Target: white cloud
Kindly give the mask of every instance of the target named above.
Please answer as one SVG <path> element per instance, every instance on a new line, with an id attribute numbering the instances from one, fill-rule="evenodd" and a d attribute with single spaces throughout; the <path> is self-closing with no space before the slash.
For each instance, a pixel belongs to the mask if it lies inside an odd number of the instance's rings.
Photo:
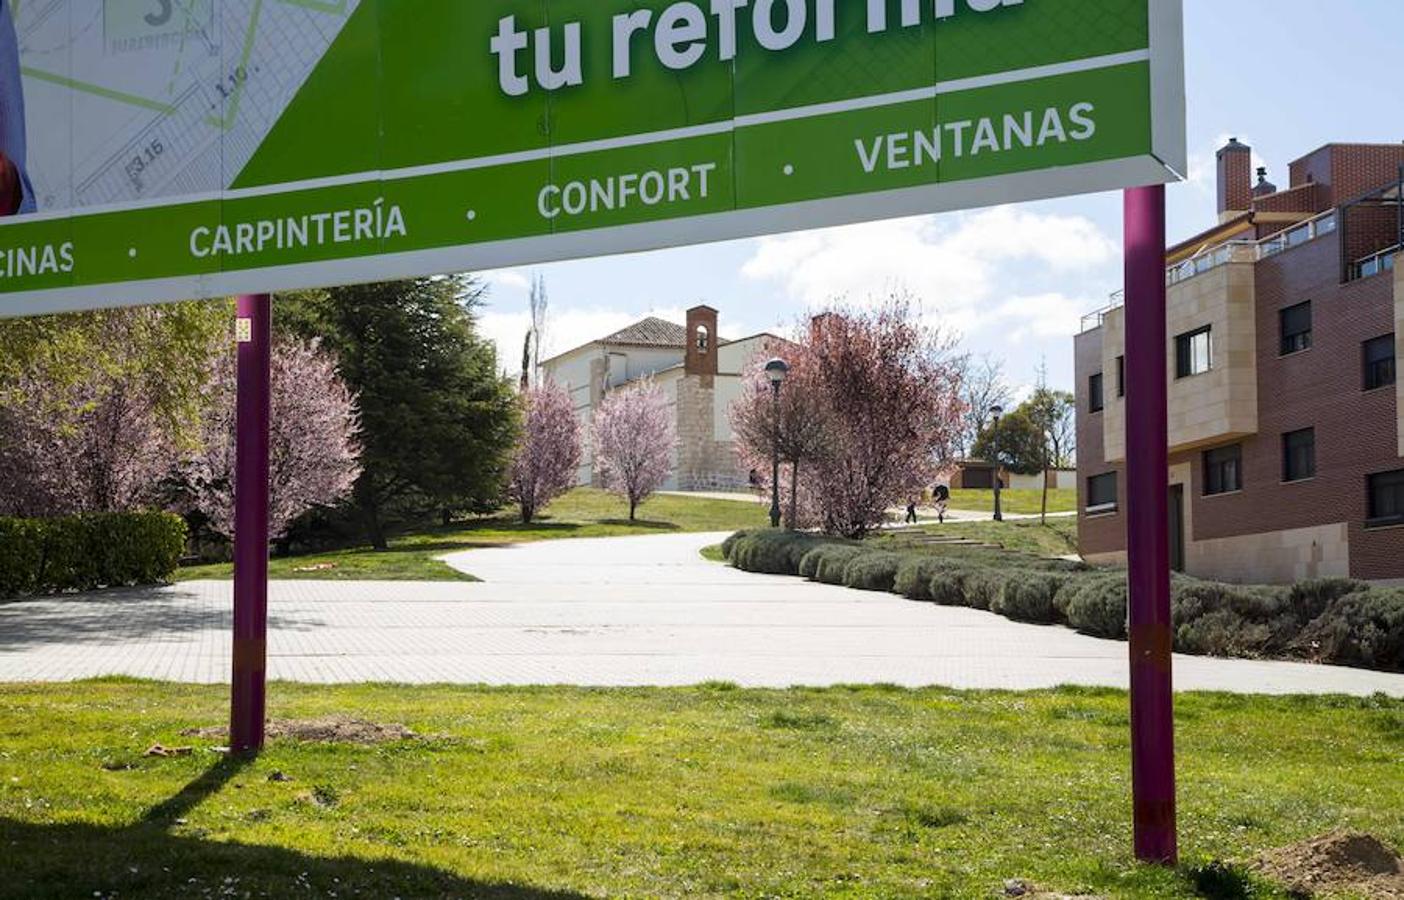
<path id="1" fill-rule="evenodd" d="M 1217 153 L 1236 136 L 1240 142 L 1253 146 L 1251 137 L 1223 133 L 1216 137 L 1212 146 L 1199 152 L 1191 152 L 1188 159 L 1189 171 L 1186 181 L 1204 196 L 1217 197 Z M 1268 164 L 1254 147 L 1252 154 L 1252 165 L 1254 172 L 1260 167 L 1268 167 Z"/>
<path id="2" fill-rule="evenodd" d="M 527 274 L 515 269 L 505 269 L 483 273 L 483 278 L 491 287 L 526 292 L 530 290 L 530 280 Z"/>
<path id="3" fill-rule="evenodd" d="M 1009 207 L 938 219 L 934 217 L 912 218 L 762 239 L 742 270 L 749 279 L 776 282 L 794 300 L 813 308 L 842 296 L 858 303 L 901 286 L 917 295 L 945 326 L 966 333 L 1008 321 L 991 313 L 990 305 L 1003 291 L 1040 281 L 1052 291 L 1058 282 L 1079 281 L 1091 271 L 1120 258 L 1116 242 L 1089 219 L 1073 216 L 1043 215 Z M 1078 321 L 1067 313 L 1072 300 L 1050 292 L 1033 298 L 1043 300 L 1027 329 L 1031 333 L 1046 337 L 1055 324 L 1073 323 L 1058 335 L 1073 334 Z"/>
<path id="4" fill-rule="evenodd" d="M 1057 292 L 1031 296 L 1020 296 L 1003 301 L 986 314 L 985 323 L 992 327 L 997 325 L 1010 343 L 1019 344 L 1029 339 L 1066 338 L 1078 332 L 1083 314 L 1097 306 L 1097 302 L 1087 298 L 1066 296 Z"/>

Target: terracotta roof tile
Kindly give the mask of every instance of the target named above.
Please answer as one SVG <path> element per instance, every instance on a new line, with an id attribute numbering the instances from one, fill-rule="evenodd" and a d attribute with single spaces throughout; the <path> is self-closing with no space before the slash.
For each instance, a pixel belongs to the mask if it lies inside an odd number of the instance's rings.
<path id="1" fill-rule="evenodd" d="M 648 317 L 624 329 L 600 340 L 603 344 L 677 348 L 686 347 L 687 335 L 685 326 L 654 317 Z"/>

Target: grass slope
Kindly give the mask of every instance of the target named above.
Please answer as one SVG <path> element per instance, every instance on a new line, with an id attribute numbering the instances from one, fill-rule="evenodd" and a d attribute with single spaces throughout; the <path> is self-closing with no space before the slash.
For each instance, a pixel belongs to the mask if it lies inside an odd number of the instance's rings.
<path id="1" fill-rule="evenodd" d="M 1128 725 L 1124 693 L 1073 689 L 1016 694 L 882 688 L 764 691 L 717 686 L 623 690 L 273 685 L 272 712 L 277 717 L 309 717 L 339 712 L 408 725 L 431 738 L 376 747 L 324 746 L 277 742 L 250 764 L 230 763 L 179 731 L 224 721 L 228 689 L 108 680 L 60 686 L 0 685 L 0 841 L 5 860 L 0 897 L 354 896 L 540 898 L 602 897 L 990 897 L 1010 878 L 1026 878 L 1048 889 L 1121 898 L 1193 898 L 1194 865 L 1241 857 L 1345 825 L 1404 845 L 1404 701 L 1183 696 L 1178 702 L 1182 831 L 1187 866 L 1176 873 L 1130 863 Z M 189 757 L 144 758 L 141 751 L 154 742 L 197 745 Z"/>
<path id="2" fill-rule="evenodd" d="M 1003 512 L 1011 514 L 1037 514 L 1041 511 L 1042 491 L 1009 489 L 1001 491 L 1001 506 Z M 993 490 L 954 490 L 949 505 L 951 509 L 979 512 L 993 512 Z M 1077 491 L 1073 489 L 1055 489 L 1048 492 L 1048 513 L 1059 513 L 1074 512 L 1077 507 Z"/>
<path id="3" fill-rule="evenodd" d="M 638 522 L 628 522 L 628 505 L 609 493 L 581 488 L 556 501 L 538 521 L 527 526 L 508 514 L 393 537 L 388 551 L 378 552 L 366 546 L 328 553 L 271 559 L 270 578 L 277 580 L 313 579 L 318 580 L 439 581 L 474 580 L 436 559 L 446 554 L 480 547 L 554 539 L 629 536 L 669 533 L 723 531 L 762 527 L 767 523 L 767 508 L 757 503 L 667 495 L 656 496 L 641 506 Z M 232 564 L 182 567 L 176 580 L 231 579 Z"/>
<path id="4" fill-rule="evenodd" d="M 991 522 L 969 522 L 922 526 L 920 530 L 930 534 L 996 544 L 1010 550 L 1028 552 L 1043 556 L 1065 556 L 1077 553 L 1077 523 L 1075 518 L 1054 518 L 1045 525 L 1035 520 L 1007 520 L 1001 523 Z M 902 532 L 889 538 L 885 537 L 878 539 L 900 541 Z"/>

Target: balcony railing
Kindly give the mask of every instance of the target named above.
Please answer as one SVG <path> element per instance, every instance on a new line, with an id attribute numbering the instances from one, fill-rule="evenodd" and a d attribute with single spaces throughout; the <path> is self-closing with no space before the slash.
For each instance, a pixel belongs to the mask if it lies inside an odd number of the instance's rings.
<path id="1" fill-rule="evenodd" d="M 1258 242 L 1259 252 L 1259 259 L 1265 259 L 1328 234 L 1336 231 L 1338 220 L 1334 210 L 1314 219 Z"/>
<path id="2" fill-rule="evenodd" d="M 1172 286 L 1231 263 L 1253 263 L 1262 258 L 1259 244 L 1252 242 L 1229 242 L 1206 250 L 1189 259 L 1167 268 L 1167 286 Z"/>
<path id="3" fill-rule="evenodd" d="M 1387 272 L 1394 271 L 1396 263 L 1396 256 L 1404 249 L 1404 245 L 1397 245 L 1356 262 L 1352 267 L 1352 279 L 1362 279 Z"/>
<path id="4" fill-rule="evenodd" d="M 1173 286 L 1231 263 L 1255 263 L 1337 231 L 1338 224 L 1337 213 L 1333 210 L 1261 241 L 1233 241 L 1211 247 L 1182 262 L 1167 267 L 1167 286 Z M 1081 322 L 1081 334 L 1100 327 L 1109 313 L 1125 304 L 1124 290 L 1112 294 L 1109 306 L 1083 316 Z M 1373 257 L 1361 261 L 1360 266 L 1394 267 L 1393 254 L 1402 248 L 1397 247 L 1380 255 L 1384 260 Z M 1371 274 L 1385 269 L 1376 267 Z"/>

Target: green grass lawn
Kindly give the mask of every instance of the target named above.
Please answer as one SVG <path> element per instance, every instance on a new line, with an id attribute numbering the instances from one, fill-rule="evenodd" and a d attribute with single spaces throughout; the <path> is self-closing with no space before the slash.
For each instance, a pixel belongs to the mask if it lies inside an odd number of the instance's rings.
<path id="1" fill-rule="evenodd" d="M 334 552 L 270 560 L 270 578 L 282 580 L 311 579 L 325 580 L 434 581 L 474 580 L 436 559 L 446 554 L 480 547 L 554 539 L 606 537 L 688 532 L 727 531 L 766 526 L 769 509 L 759 503 L 666 495 L 654 496 L 640 508 L 637 522 L 629 523 L 627 503 L 608 493 L 581 488 L 556 501 L 537 522 L 526 526 L 509 514 L 457 523 L 445 528 L 433 528 L 392 538 L 387 552 L 360 547 Z M 183 567 L 178 573 L 177 581 L 232 578 L 231 564 Z"/>
<path id="2" fill-rule="evenodd" d="M 923 526 L 920 530 L 927 533 L 997 544 L 1011 550 L 1027 552 L 1042 556 L 1067 556 L 1078 552 L 1076 518 L 1051 518 L 1045 525 L 1036 520 L 1008 520 L 1004 522 L 970 522 Z M 885 539 L 900 540 L 900 534 Z"/>
<path id="3" fill-rule="evenodd" d="M 367 748 L 275 741 L 256 762 L 232 762 L 209 750 L 215 741 L 181 737 L 182 729 L 223 723 L 227 688 L 108 680 L 68 685 L 0 685 L 0 842 L 4 858 L 0 898 L 263 896 L 569 898 L 582 897 L 991 897 L 1011 878 L 1026 878 L 1046 889 L 1121 898 L 1194 898 L 1194 868 L 1215 859 L 1236 860 L 1341 826 L 1370 831 L 1398 847 L 1404 840 L 1404 701 L 1183 696 L 1178 705 L 1183 870 L 1140 868 L 1130 861 L 1127 697 L 1115 691 L 1071 690 L 1012 694 L 883 688 L 765 691 L 715 685 L 684 689 L 498 689 L 455 687 L 272 685 L 272 715 L 299 718 L 341 713 L 408 725 L 427 738 Z M 147 758 L 142 751 L 154 743 L 195 746 L 188 757 Z"/>
<path id="4" fill-rule="evenodd" d="M 1037 514 L 1041 511 L 1042 492 L 1035 490 L 1011 490 L 1001 490 L 1001 504 L 1003 512 L 1013 514 Z M 993 490 L 954 490 L 949 505 L 951 509 L 979 512 L 992 512 L 994 507 Z M 1064 513 L 1077 511 L 1077 491 L 1073 489 L 1057 489 L 1048 491 L 1048 513 Z"/>

